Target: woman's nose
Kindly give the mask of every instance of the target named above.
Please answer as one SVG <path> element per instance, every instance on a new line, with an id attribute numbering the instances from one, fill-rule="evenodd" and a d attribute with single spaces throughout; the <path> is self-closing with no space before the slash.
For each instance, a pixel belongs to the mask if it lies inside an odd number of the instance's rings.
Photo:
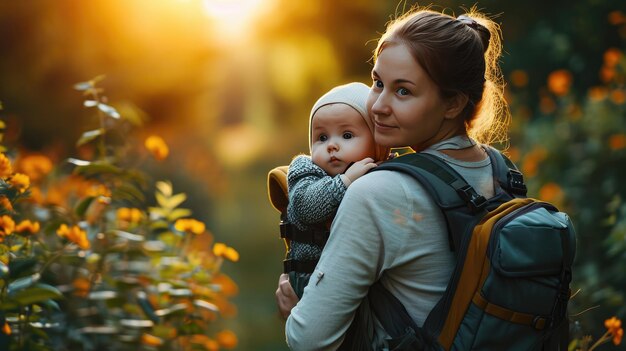
<path id="1" fill-rule="evenodd" d="M 376 115 L 386 115 L 390 113 L 390 107 L 387 100 L 388 99 L 387 94 L 383 93 L 381 93 L 376 96 L 371 108 L 371 112 Z"/>

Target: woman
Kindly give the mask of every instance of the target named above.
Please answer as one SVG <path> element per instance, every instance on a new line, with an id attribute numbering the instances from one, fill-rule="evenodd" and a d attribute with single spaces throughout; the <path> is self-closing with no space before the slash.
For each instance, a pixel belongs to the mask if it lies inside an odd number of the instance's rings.
<path id="1" fill-rule="evenodd" d="M 425 9 L 418 9 L 403 16 L 389 25 L 374 54 L 373 83 L 368 100 L 368 110 L 375 126 L 375 141 L 383 146 L 394 147 L 411 146 L 415 151 L 435 154 L 451 165 L 482 195 L 489 199 L 494 193 L 490 159 L 479 144 L 500 140 L 505 136 L 509 115 L 503 96 L 503 82 L 497 62 L 501 52 L 500 34 L 497 24 L 474 10 L 457 18 Z M 287 344 L 294 350 L 334 350 L 340 346 L 357 309 L 372 285 L 379 280 L 403 305 L 419 327 L 443 293 L 453 268 L 453 256 L 449 249 L 445 221 L 440 211 L 421 184 L 400 172 L 378 171 L 368 174 L 355 181 L 347 191 L 333 223 L 329 240 L 301 300 L 297 302 L 285 276 L 281 276 L 276 294 L 279 308 L 287 320 L 286 326 Z M 373 347 L 379 349 L 388 335 L 377 323 L 374 327 Z"/>

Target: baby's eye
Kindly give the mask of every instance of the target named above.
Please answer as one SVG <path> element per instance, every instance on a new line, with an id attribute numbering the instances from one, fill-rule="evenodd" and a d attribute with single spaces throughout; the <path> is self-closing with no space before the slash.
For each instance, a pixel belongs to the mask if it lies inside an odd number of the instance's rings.
<path id="1" fill-rule="evenodd" d="M 326 135 L 322 134 L 320 136 L 319 134 L 318 140 L 322 142 L 324 142 L 328 140 L 328 137 Z"/>
<path id="2" fill-rule="evenodd" d="M 373 82 L 375 87 L 381 89 L 384 87 L 383 83 L 379 80 L 378 79 L 374 79 Z"/>
<path id="3" fill-rule="evenodd" d="M 353 136 L 354 135 L 350 132 L 346 132 L 343 134 L 343 138 L 346 139 L 351 139 Z"/>
<path id="4" fill-rule="evenodd" d="M 410 91 L 408 89 L 404 88 L 399 88 L 397 91 L 398 94 L 403 96 L 411 94 L 410 93 Z"/>

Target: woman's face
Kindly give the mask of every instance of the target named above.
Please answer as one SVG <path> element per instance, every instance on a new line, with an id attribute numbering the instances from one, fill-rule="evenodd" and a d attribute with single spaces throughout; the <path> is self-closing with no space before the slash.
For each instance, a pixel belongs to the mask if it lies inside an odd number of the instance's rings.
<path id="1" fill-rule="evenodd" d="M 413 57 L 405 44 L 388 42 L 380 53 L 372 71 L 373 84 L 367 102 L 367 107 L 375 126 L 375 139 L 378 144 L 390 147 L 398 147 L 411 146 L 414 150 L 419 151 L 441 140 L 445 135 L 443 124 L 446 119 L 446 101 L 440 96 L 438 87 Z"/>

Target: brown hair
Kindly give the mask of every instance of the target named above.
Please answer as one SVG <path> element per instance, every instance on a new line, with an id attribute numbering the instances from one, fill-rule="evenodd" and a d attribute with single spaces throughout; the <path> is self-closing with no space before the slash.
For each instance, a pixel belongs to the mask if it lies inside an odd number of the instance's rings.
<path id="1" fill-rule="evenodd" d="M 510 113 L 504 97 L 504 81 L 498 62 L 502 51 L 500 26 L 473 8 L 457 18 L 425 8 L 415 8 L 388 24 L 386 32 L 381 38 L 374 53 L 374 61 L 389 41 L 399 42 L 406 45 L 419 65 L 423 68 L 439 88 L 442 97 L 447 98 L 460 94 L 467 94 L 468 102 L 461 114 L 467 134 L 482 143 L 504 142 L 507 138 L 507 130 L 510 119 Z"/>

